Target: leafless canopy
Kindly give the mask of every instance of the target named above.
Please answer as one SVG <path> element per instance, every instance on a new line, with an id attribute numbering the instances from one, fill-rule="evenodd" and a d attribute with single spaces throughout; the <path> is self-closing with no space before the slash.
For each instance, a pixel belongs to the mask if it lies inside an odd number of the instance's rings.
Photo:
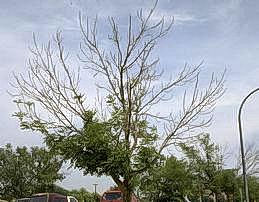
<path id="1" fill-rule="evenodd" d="M 196 129 L 208 126 L 211 121 L 211 114 L 216 102 L 222 95 L 224 91 L 224 73 L 218 80 L 213 74 L 207 86 L 204 90 L 199 87 L 199 76 L 202 65 L 193 66 L 185 65 L 175 77 L 166 78 L 163 71 L 159 71 L 157 66 L 160 59 L 154 58 L 153 52 L 159 40 L 169 32 L 173 24 L 173 19 L 169 22 L 162 17 L 160 21 L 153 22 L 154 7 L 149 12 L 139 11 L 135 17 L 129 16 L 127 29 L 126 33 L 121 31 L 116 19 L 112 17 L 108 18 L 111 32 L 108 37 L 109 47 L 104 47 L 98 36 L 98 24 L 96 19 L 91 23 L 89 19 L 83 20 L 80 14 L 80 24 L 83 40 L 80 46 L 81 53 L 79 58 L 87 70 L 91 70 L 97 78 L 101 78 L 103 82 L 97 85 L 101 90 L 113 99 L 113 104 L 106 107 L 119 109 L 122 115 L 123 123 L 119 136 L 129 142 L 130 149 L 134 150 L 139 145 L 139 139 L 144 136 L 138 123 L 144 120 L 148 121 L 157 120 L 159 124 L 159 152 L 176 141 L 190 137 Z M 67 60 L 68 58 L 64 50 L 61 33 L 59 31 L 54 38 L 54 48 L 51 42 L 39 48 L 34 36 L 34 46 L 31 50 L 32 56 L 28 63 L 28 75 L 15 75 L 17 93 L 16 100 L 20 110 L 19 114 L 21 119 L 45 125 L 43 130 L 54 130 L 62 135 L 68 135 L 80 133 L 80 120 L 84 122 L 85 114 L 88 110 L 86 96 L 87 92 L 83 92 L 79 87 L 80 73 L 79 69 L 75 69 Z M 182 107 L 177 112 L 172 106 L 168 106 L 168 114 L 162 115 L 154 113 L 155 107 L 165 101 L 175 100 L 182 103 Z M 179 86 L 183 91 L 182 96 L 173 96 Z M 30 127 L 28 124 L 23 127 Z M 164 131 L 160 133 L 162 127 Z"/>
<path id="2" fill-rule="evenodd" d="M 246 150 L 245 155 L 246 163 L 246 167 L 247 171 L 246 171 L 248 176 L 258 176 L 259 174 L 259 151 L 258 147 L 254 144 L 248 144 Z M 238 171 L 241 172 L 242 165 L 241 158 L 241 153 L 238 158 L 237 165 L 237 167 L 236 165 Z"/>

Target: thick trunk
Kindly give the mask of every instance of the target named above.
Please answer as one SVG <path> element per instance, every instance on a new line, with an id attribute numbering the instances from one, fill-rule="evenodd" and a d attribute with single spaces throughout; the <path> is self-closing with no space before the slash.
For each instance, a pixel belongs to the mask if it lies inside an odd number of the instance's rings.
<path id="1" fill-rule="evenodd" d="M 130 190 L 126 190 L 125 188 L 123 195 L 123 202 L 131 202 L 131 191 Z"/>
<path id="2" fill-rule="evenodd" d="M 131 202 L 132 190 L 130 185 L 129 180 L 124 180 L 123 183 L 124 187 L 123 192 L 123 202 Z"/>
<path id="3" fill-rule="evenodd" d="M 123 194 L 123 202 L 131 202 L 131 197 L 133 192 L 129 182 L 129 180 L 127 180 L 121 181 L 118 177 L 114 176 L 113 175 L 113 179 L 118 186 L 120 190 Z"/>

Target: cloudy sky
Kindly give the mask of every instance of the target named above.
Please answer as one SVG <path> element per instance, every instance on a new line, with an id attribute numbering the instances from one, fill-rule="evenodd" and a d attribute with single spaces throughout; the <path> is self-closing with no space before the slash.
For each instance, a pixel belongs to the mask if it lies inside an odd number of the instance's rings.
<path id="1" fill-rule="evenodd" d="M 244 0 L 197 0 L 193 1 L 187 0 L 160 0 L 153 18 L 155 20 L 163 16 L 167 18 L 173 16 L 175 21 L 172 31 L 162 40 L 156 52 L 160 59 L 160 64 L 168 72 L 173 72 L 187 63 L 192 64 L 198 64 L 203 60 L 203 78 L 208 77 L 212 71 L 220 75 L 227 68 L 226 81 L 227 90 L 224 96 L 219 102 L 216 109 L 212 126 L 204 131 L 210 132 L 217 143 L 229 145 L 230 149 L 234 151 L 239 147 L 237 124 L 237 113 L 240 102 L 251 90 L 259 86 L 259 2 Z M 66 47 L 75 58 L 80 42 L 80 32 L 78 26 L 78 15 L 79 11 L 90 18 L 97 15 L 102 23 L 99 33 L 106 30 L 105 20 L 109 15 L 121 19 L 122 26 L 126 25 L 124 20 L 130 14 L 134 15 L 139 8 L 147 9 L 151 7 L 154 1 L 148 0 L 48 0 L 43 1 L 37 0 L 0 0 L 0 59 L 1 63 L 0 70 L 0 147 L 10 142 L 14 145 L 42 145 L 42 140 L 40 136 L 26 132 L 22 132 L 19 128 L 18 122 L 12 117 L 15 107 L 10 96 L 7 91 L 12 91 L 10 84 L 13 72 L 17 73 L 26 71 L 26 62 L 30 55 L 28 47 L 32 44 L 32 33 L 35 33 L 39 41 L 44 43 L 59 29 L 63 33 Z M 243 114 L 245 141 L 258 144 L 259 140 L 259 128 L 258 120 L 259 114 L 259 95 L 255 95 L 246 103 Z M 69 170 L 67 179 L 61 184 L 69 189 L 83 186 L 93 191 L 92 183 L 99 183 L 98 191 L 104 191 L 112 182 L 108 179 L 101 179 L 93 177 L 83 177 L 79 171 Z M 86 88 L 92 85 L 86 80 Z"/>

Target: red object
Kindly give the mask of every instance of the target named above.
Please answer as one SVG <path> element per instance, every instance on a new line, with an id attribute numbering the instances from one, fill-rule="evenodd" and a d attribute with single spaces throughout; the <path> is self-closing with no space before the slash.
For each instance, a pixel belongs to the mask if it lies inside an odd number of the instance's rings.
<path id="1" fill-rule="evenodd" d="M 36 194 L 28 198 L 24 199 L 18 199 L 17 202 L 68 202 L 67 197 L 63 195 L 55 193 L 39 193 L 41 194 Z"/>

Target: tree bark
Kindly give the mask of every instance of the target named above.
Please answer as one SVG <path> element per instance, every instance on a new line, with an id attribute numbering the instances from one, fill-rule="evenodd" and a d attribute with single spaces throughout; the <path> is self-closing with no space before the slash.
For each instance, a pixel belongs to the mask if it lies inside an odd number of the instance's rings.
<path id="1" fill-rule="evenodd" d="M 126 178 L 123 182 L 124 187 L 123 192 L 123 202 L 131 202 L 132 192 L 132 188 L 130 186 L 130 180 L 126 180 Z"/>
<path id="2" fill-rule="evenodd" d="M 132 195 L 131 191 L 126 188 L 124 191 L 123 196 L 123 202 L 131 202 L 131 195 Z"/>
<path id="3" fill-rule="evenodd" d="M 133 192 L 131 186 L 130 188 L 129 180 L 126 180 L 122 181 L 116 176 L 112 176 L 113 179 L 118 186 L 120 190 L 123 194 L 123 202 L 131 202 L 131 197 Z"/>

